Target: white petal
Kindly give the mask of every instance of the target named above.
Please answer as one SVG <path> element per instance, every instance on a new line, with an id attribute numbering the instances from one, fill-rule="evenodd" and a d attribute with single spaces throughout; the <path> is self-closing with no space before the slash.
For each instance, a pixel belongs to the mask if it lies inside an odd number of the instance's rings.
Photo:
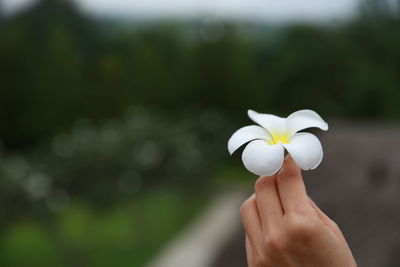
<path id="1" fill-rule="evenodd" d="M 327 129 L 328 131 L 328 124 L 315 112 L 311 110 L 300 110 L 291 114 L 287 119 L 287 128 L 291 134 L 293 134 L 299 131 L 307 128 L 316 127 L 326 131 Z"/>
<path id="2" fill-rule="evenodd" d="M 323 152 L 321 143 L 315 135 L 308 133 L 298 133 L 290 137 L 287 143 L 283 145 L 287 150 L 290 154 L 299 167 L 300 167 L 304 170 L 308 170 L 315 169 L 319 165 L 322 160 L 323 156 Z"/>
<path id="3" fill-rule="evenodd" d="M 257 175 L 262 176 L 270 176 L 276 173 L 281 167 L 283 163 L 284 155 L 284 149 L 281 143 L 273 145 L 269 145 L 266 141 L 260 140 L 254 140 L 247 145 L 243 152 L 242 156 L 242 160 L 246 168 L 251 172 Z"/>
<path id="4" fill-rule="evenodd" d="M 286 119 L 274 115 L 268 114 L 263 114 L 252 110 L 248 110 L 248 115 L 252 120 L 266 129 L 272 135 L 280 135 L 285 134 L 286 130 Z"/>
<path id="5" fill-rule="evenodd" d="M 237 149 L 246 143 L 253 140 L 258 139 L 263 139 L 267 141 L 271 141 L 272 139 L 267 131 L 261 127 L 256 125 L 252 125 L 250 126 L 246 126 L 239 129 L 232 135 L 228 142 L 228 150 L 230 154 L 234 153 Z"/>

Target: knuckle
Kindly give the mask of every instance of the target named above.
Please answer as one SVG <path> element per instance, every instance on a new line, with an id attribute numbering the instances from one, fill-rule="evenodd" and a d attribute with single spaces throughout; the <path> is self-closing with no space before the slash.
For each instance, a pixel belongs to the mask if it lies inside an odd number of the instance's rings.
<path id="1" fill-rule="evenodd" d="M 300 170 L 297 168 L 288 168 L 282 167 L 282 168 L 277 174 L 277 181 L 278 183 L 290 178 L 295 177 L 300 175 Z"/>
<path id="2" fill-rule="evenodd" d="M 285 251 L 285 246 L 283 240 L 274 239 L 270 239 L 267 244 L 268 250 L 275 254 L 278 253 Z"/>
<path id="3" fill-rule="evenodd" d="M 341 232 L 341 230 L 338 224 L 335 222 L 331 220 L 330 223 L 332 228 L 337 231 L 340 232 Z"/>
<path id="4" fill-rule="evenodd" d="M 274 254 L 281 253 L 285 251 L 286 251 L 287 246 L 286 237 L 282 235 L 275 234 L 269 236 L 265 243 L 266 249 L 266 251 L 268 251 Z"/>
<path id="5" fill-rule="evenodd" d="M 247 208 L 247 206 L 246 202 L 243 202 L 240 206 L 240 212 L 243 216 L 246 212 Z"/>
<path id="6" fill-rule="evenodd" d="M 295 218 L 295 220 L 297 220 L 304 221 L 302 220 L 310 221 L 318 216 L 314 213 L 311 207 L 306 204 L 305 204 L 297 207 L 296 208 L 296 209 L 291 212 L 292 214 Z"/>
<path id="7" fill-rule="evenodd" d="M 252 199 L 248 199 L 244 201 L 240 206 L 240 212 L 242 216 L 246 215 L 248 211 L 253 203 L 252 204 Z"/>
<path id="8" fill-rule="evenodd" d="M 340 230 L 340 228 L 338 224 L 334 221 L 332 219 L 328 218 L 328 221 L 331 226 L 336 229 Z"/>
<path id="9" fill-rule="evenodd" d="M 288 235 L 289 235 L 291 239 L 300 240 L 308 240 L 316 235 L 316 232 L 318 228 L 315 224 L 315 223 L 310 220 L 305 219 L 301 218 L 296 218 L 291 220 L 288 226 Z"/>

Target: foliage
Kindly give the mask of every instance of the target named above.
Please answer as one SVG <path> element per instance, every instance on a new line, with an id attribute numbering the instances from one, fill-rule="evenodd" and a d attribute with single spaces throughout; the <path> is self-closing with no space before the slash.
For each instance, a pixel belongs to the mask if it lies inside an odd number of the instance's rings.
<path id="1" fill-rule="evenodd" d="M 375 1 L 365 6 L 358 19 L 333 26 L 296 25 L 280 28 L 266 25 L 240 24 L 216 21 L 203 22 L 121 23 L 106 20 L 96 21 L 79 12 L 69 1 L 53 0 L 42 0 L 31 9 L 16 16 L 5 19 L 0 25 L 0 133 L 7 148 L 19 148 L 42 141 L 56 133 L 61 132 L 79 118 L 86 117 L 96 121 L 117 116 L 132 104 L 154 105 L 174 110 L 184 107 L 217 107 L 232 112 L 241 112 L 250 107 L 263 111 L 287 113 L 300 108 L 314 108 L 324 115 L 360 118 L 400 118 L 400 106 L 396 103 L 399 98 L 400 24 L 399 16 L 391 13 Z"/>
<path id="2" fill-rule="evenodd" d="M 229 124 L 229 120 L 220 112 L 216 110 L 197 112 L 188 110 L 183 114 L 169 114 L 161 110 L 157 111 L 141 107 L 131 107 L 121 119 L 109 121 L 95 127 L 88 119 L 77 121 L 70 132 L 57 135 L 49 143 L 38 147 L 28 153 L 7 153 L 0 158 L 0 202 L 1 208 L 0 221 L 33 216 L 46 217 L 48 212 L 55 212 L 65 209 L 71 199 L 82 199 L 92 204 L 101 210 L 111 207 L 117 203 L 133 198 L 139 194 L 155 190 L 159 188 L 184 190 L 189 194 L 199 194 L 207 189 L 208 177 L 222 166 L 228 157 L 225 142 L 232 128 Z"/>

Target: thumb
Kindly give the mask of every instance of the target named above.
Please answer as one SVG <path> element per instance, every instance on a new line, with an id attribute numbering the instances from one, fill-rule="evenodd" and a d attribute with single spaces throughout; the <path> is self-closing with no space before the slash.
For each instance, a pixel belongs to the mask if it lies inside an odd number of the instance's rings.
<path id="1" fill-rule="evenodd" d="M 301 172 L 300 168 L 296 164 L 289 154 L 285 159 L 283 165 L 281 169 L 277 174 L 277 184 L 280 198 L 285 212 L 298 211 L 303 210 L 309 206 L 309 202 Z"/>

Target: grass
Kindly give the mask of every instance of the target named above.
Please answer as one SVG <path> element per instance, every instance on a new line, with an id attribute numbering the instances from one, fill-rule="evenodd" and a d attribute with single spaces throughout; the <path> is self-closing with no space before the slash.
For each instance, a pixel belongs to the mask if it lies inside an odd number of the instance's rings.
<path id="1" fill-rule="evenodd" d="M 100 210 L 80 201 L 72 202 L 68 208 L 61 213 L 53 215 L 48 219 L 41 220 L 29 218 L 12 223 L 2 231 L 0 239 L 0 266 L 25 266 L 101 266 L 129 266 L 140 267 L 150 260 L 173 236 L 189 223 L 192 218 L 205 206 L 206 200 L 204 196 L 189 194 L 179 190 L 159 190 L 146 193 L 120 204 L 110 209 Z"/>

